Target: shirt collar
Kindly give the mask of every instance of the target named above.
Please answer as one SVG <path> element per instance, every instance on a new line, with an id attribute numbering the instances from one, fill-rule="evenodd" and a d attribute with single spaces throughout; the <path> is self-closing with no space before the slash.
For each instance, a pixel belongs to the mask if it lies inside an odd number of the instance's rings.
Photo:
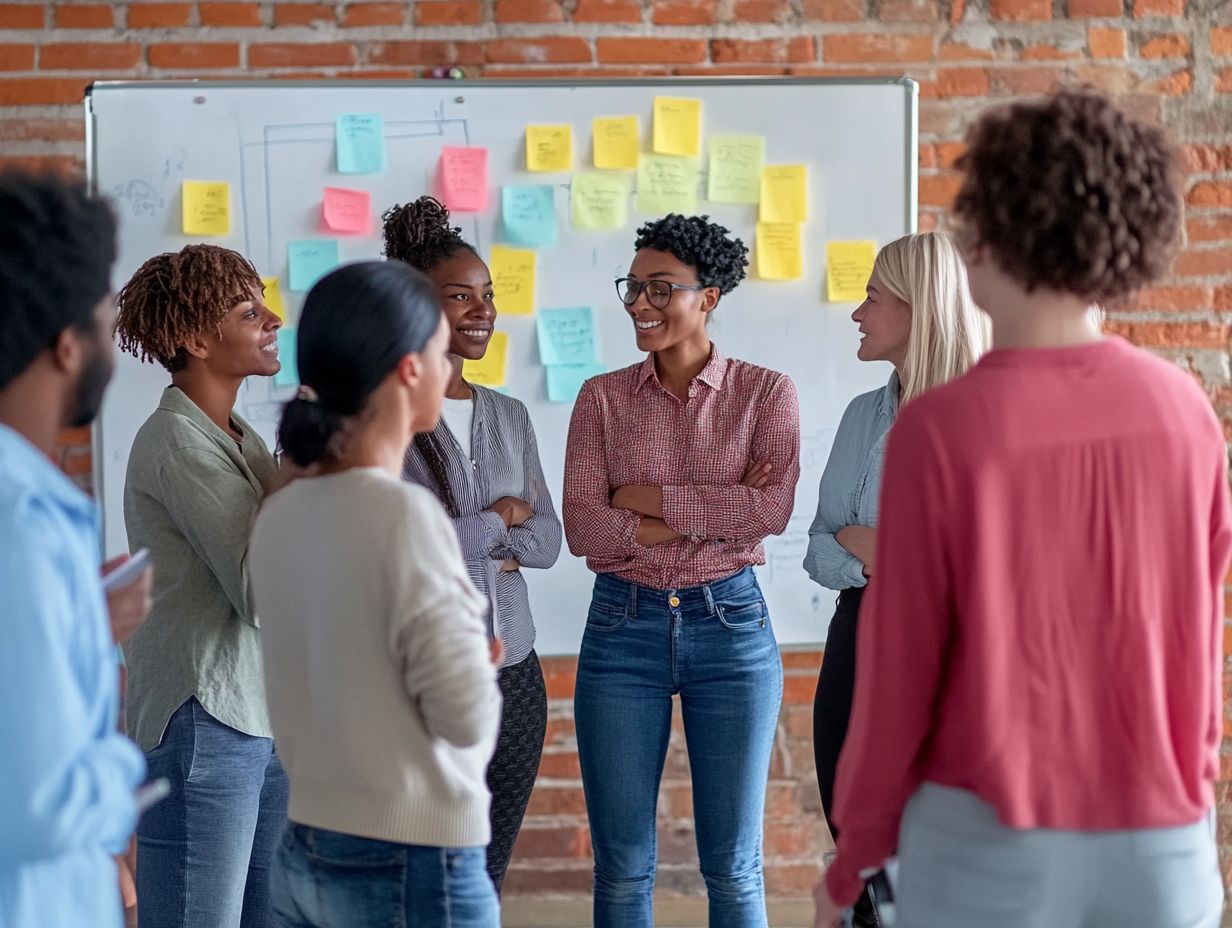
<path id="1" fill-rule="evenodd" d="M 0 424 L 0 474 L 6 480 L 19 485 L 23 484 L 52 498 L 66 510 L 86 520 L 93 520 L 96 510 L 94 502 L 66 476 L 40 451 L 21 434 L 6 426 Z"/>
<path id="2" fill-rule="evenodd" d="M 695 378 L 706 384 L 716 391 L 722 389 L 729 362 L 721 353 L 717 346 L 712 343 L 710 358 L 707 363 Z M 655 367 L 654 354 L 650 353 L 641 364 L 635 384 L 634 392 L 638 391 L 649 381 L 653 379 L 658 384 L 657 373 Z"/>
<path id="3" fill-rule="evenodd" d="M 894 371 L 891 375 L 889 380 L 881 395 L 879 409 L 882 416 L 886 417 L 891 421 L 895 420 L 898 412 L 901 387 L 898 372 Z"/>

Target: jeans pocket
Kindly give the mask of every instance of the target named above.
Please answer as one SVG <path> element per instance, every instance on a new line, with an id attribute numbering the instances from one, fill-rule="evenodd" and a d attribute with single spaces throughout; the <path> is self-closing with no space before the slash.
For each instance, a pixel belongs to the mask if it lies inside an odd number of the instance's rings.
<path id="1" fill-rule="evenodd" d="M 768 613 L 764 599 L 759 595 L 752 599 L 739 600 L 732 602 L 716 602 L 716 612 L 722 625 L 730 630 L 737 631 L 751 631 L 766 628 Z"/>
<path id="2" fill-rule="evenodd" d="M 406 861 L 406 846 L 401 844 L 339 833 L 323 829 L 311 828 L 306 830 L 303 839 L 307 855 L 313 863 L 345 868 L 403 868 Z"/>
<path id="3" fill-rule="evenodd" d="M 590 604 L 586 623 L 588 629 L 602 632 L 618 630 L 628 622 L 628 606 L 617 606 L 597 601 Z"/>

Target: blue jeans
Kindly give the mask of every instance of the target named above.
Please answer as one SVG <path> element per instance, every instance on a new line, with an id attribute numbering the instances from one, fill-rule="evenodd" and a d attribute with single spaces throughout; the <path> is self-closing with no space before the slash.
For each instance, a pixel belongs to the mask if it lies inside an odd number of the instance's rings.
<path id="1" fill-rule="evenodd" d="M 766 928 L 762 865 L 762 819 L 770 758 L 782 694 L 782 664 L 762 594 L 751 567 L 732 576 L 700 587 L 661 591 L 635 585 L 609 575 L 598 575 L 580 652 L 575 694 L 575 724 L 595 861 L 594 928 L 650 928 L 656 860 L 656 807 L 670 731 L 673 695 L 679 693 L 692 778 L 694 813 L 700 868 L 708 890 L 710 928 Z"/>
<path id="2" fill-rule="evenodd" d="M 271 928 L 275 923 L 269 900 L 269 869 L 278 837 L 286 822 L 288 782 L 275 753 L 272 739 L 246 735 L 216 720 L 192 697 L 174 713 L 159 745 L 147 755 L 150 778 L 165 777 L 171 782 L 171 795 L 147 811 L 138 824 L 137 894 L 141 928 Z"/>
<path id="3" fill-rule="evenodd" d="M 275 857 L 272 885 L 273 900 L 282 928 L 499 928 L 499 904 L 486 868 L 486 855 L 484 847 L 448 848 L 407 845 L 360 837 L 289 823 Z"/>

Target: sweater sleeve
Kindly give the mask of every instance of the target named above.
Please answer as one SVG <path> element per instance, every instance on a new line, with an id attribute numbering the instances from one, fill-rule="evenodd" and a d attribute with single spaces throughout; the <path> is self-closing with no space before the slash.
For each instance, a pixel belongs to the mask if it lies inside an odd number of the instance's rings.
<path id="1" fill-rule="evenodd" d="M 1223 651 L 1225 599 L 1224 588 L 1232 553 L 1232 512 L 1230 508 L 1226 446 L 1221 432 L 1217 432 L 1213 446 L 1215 462 L 1209 529 L 1210 583 L 1213 613 L 1210 631 L 1212 655 L 1211 705 L 1207 741 L 1209 764 L 1208 777 L 1213 781 L 1219 779 L 1220 749 L 1223 737 L 1225 705 L 1223 671 L 1225 656 Z"/>

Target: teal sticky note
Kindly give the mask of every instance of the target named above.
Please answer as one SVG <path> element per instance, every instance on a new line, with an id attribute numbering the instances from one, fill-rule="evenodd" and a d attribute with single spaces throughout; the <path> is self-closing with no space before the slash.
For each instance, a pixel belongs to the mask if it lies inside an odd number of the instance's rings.
<path id="1" fill-rule="evenodd" d="M 387 168 L 386 149 L 383 127 L 383 117 L 376 114 L 346 114 L 336 117 L 336 149 L 337 169 L 339 173 L 354 174 L 383 173 Z"/>
<path id="2" fill-rule="evenodd" d="M 289 290 L 302 292 L 309 290 L 316 281 L 340 264 L 338 243 L 334 240 L 322 239 L 292 242 L 288 244 L 289 281 L 288 286 Z"/>
<path id="3" fill-rule="evenodd" d="M 551 185 L 535 185 L 531 186 L 506 186 L 502 188 L 502 219 L 505 239 L 512 244 L 535 246 L 548 246 L 554 244 L 557 236 L 554 191 Z"/>
<path id="4" fill-rule="evenodd" d="M 274 375 L 274 385 L 284 387 L 294 387 L 299 385 L 297 355 L 296 328 L 284 326 L 277 331 L 278 354 L 281 367 L 278 373 Z"/>
<path id="5" fill-rule="evenodd" d="M 548 394 L 550 402 L 571 403 L 575 401 L 582 386 L 586 380 L 605 372 L 603 365 L 596 363 L 576 364 L 557 365 L 546 367 Z"/>
<path id="6" fill-rule="evenodd" d="M 541 309 L 537 316 L 537 327 L 541 363 L 550 366 L 594 363 L 597 359 L 596 341 L 591 307 L 558 309 Z"/>

